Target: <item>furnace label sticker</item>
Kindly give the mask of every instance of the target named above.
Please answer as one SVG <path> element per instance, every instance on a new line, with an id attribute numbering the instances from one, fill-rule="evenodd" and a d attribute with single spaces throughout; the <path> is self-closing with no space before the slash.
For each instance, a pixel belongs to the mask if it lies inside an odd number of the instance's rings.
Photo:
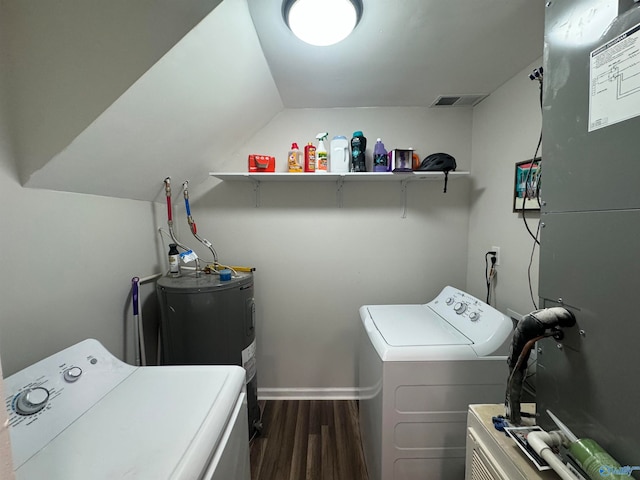
<path id="1" fill-rule="evenodd" d="M 633 118 L 640 114 L 640 23 L 590 53 L 589 132 Z"/>

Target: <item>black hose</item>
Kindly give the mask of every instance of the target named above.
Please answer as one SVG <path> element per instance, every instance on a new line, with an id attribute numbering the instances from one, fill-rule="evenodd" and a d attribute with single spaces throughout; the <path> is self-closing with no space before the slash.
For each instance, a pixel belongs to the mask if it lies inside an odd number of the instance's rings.
<path id="1" fill-rule="evenodd" d="M 506 416 L 516 425 L 521 423 L 520 403 L 527 365 L 531 350 L 535 342 L 552 334 L 547 331 L 557 327 L 569 327 L 575 325 L 576 321 L 573 313 L 562 307 L 552 307 L 531 312 L 520 320 L 514 332 L 507 362 L 509 367 L 509 378 L 507 387 L 505 404 L 506 408 Z"/>

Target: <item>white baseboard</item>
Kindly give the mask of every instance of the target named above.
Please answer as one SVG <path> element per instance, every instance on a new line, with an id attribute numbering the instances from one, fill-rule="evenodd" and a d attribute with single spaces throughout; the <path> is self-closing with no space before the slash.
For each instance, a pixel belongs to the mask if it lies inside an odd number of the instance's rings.
<path id="1" fill-rule="evenodd" d="M 359 397 L 359 388 L 352 388 L 258 388 L 257 395 L 259 400 L 357 400 Z"/>
<path id="2" fill-rule="evenodd" d="M 525 316 L 511 309 L 507 308 L 507 315 L 511 318 L 518 321 L 522 320 L 524 317 Z"/>

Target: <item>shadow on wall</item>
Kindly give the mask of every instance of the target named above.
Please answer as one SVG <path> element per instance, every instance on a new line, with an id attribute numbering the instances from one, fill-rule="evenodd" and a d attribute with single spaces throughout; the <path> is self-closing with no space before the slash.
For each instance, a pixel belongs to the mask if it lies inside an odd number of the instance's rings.
<path id="1" fill-rule="evenodd" d="M 243 210 L 257 207 L 267 209 L 293 209 L 297 210 L 310 209 L 337 209 L 341 208 L 374 209 L 391 209 L 399 211 L 403 208 L 405 193 L 400 180 L 387 182 L 346 182 L 341 186 L 334 181 L 318 182 L 262 182 L 258 185 L 250 182 L 219 182 L 190 203 L 193 209 L 214 207 L 218 209 L 232 209 Z M 469 208 L 468 197 L 469 181 L 465 178 L 450 182 L 447 193 L 443 193 L 443 181 L 419 181 L 409 182 L 406 187 L 406 196 L 407 206 L 419 213 L 426 212 L 433 207 Z"/>
<path id="2" fill-rule="evenodd" d="M 470 205 L 472 206 L 479 202 L 486 190 L 486 188 L 475 188 L 475 185 L 472 185 L 472 187 L 470 190 Z"/>

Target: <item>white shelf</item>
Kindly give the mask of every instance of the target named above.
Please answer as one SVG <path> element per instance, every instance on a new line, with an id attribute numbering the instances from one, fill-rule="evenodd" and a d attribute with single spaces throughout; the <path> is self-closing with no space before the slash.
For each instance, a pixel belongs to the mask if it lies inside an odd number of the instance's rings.
<path id="1" fill-rule="evenodd" d="M 387 182 L 442 181 L 444 176 L 443 172 L 400 172 L 396 173 L 388 172 L 361 172 L 339 173 L 287 173 L 283 172 L 269 173 L 256 173 L 242 172 L 238 173 L 210 172 L 209 175 L 224 181 L 281 182 L 333 181 L 352 182 L 369 182 L 378 181 Z M 451 181 L 468 176 L 470 172 L 450 172 L 448 176 L 449 181 Z"/>
<path id="2" fill-rule="evenodd" d="M 443 172 L 415 172 L 360 172 L 338 173 L 291 173 L 285 172 L 275 173 L 256 173 L 242 172 L 238 173 L 212 172 L 208 174 L 223 181 L 236 182 L 250 182 L 254 185 L 255 203 L 256 208 L 260 206 L 260 185 L 264 182 L 335 182 L 337 190 L 337 202 L 340 209 L 343 205 L 343 185 L 347 182 L 396 182 L 400 184 L 402 197 L 403 209 L 402 218 L 406 218 L 407 208 L 407 187 L 408 183 L 424 181 L 439 181 L 443 182 L 445 177 Z M 447 180 L 452 181 L 469 176 L 469 172 L 449 172 Z"/>

